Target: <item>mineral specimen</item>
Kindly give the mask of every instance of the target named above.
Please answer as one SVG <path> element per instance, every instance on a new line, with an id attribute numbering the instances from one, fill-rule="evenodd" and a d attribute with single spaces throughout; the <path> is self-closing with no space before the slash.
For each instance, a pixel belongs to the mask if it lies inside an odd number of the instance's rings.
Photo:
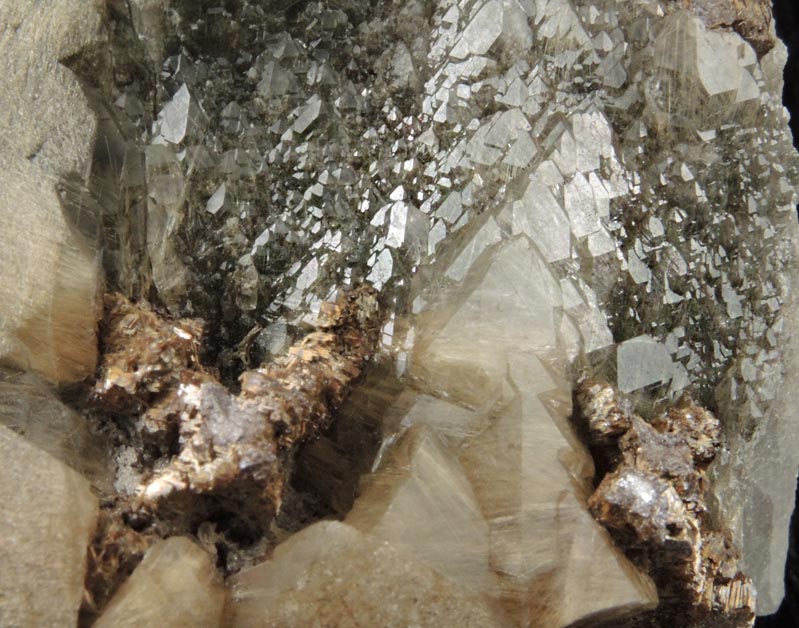
<path id="1" fill-rule="evenodd" d="M 156 544 L 148 550 L 141 563 L 116 594 L 99 619 L 93 625 L 97 628 L 116 628 L 150 626 L 157 626 L 165 628 L 180 628 L 189 626 L 199 628 L 220 628 L 225 594 L 219 575 L 207 553 L 187 538 L 174 537 Z"/>
<path id="2" fill-rule="evenodd" d="M 0 126 L 5 131 L 0 156 L 0 230 L 4 239 L 0 252 L 0 266 L 5 269 L 0 286 L 0 361 L 34 371 L 55 382 L 74 382 L 93 374 L 96 359 L 95 318 L 98 289 L 98 259 L 94 242 L 80 233 L 72 219 L 81 217 L 80 203 L 69 202 L 88 178 L 96 121 L 77 79 L 61 62 L 88 54 L 104 42 L 101 2 L 77 3 L 71 0 L 62 0 L 44 5 L 28 0 L 0 6 L 0 55 L 5 60 L 1 83 Z"/>
<path id="3" fill-rule="evenodd" d="M 660 602 L 656 614 L 637 619 L 645 625 L 658 626 L 672 625 L 675 620 L 686 626 L 753 626 L 756 595 L 750 579 L 740 571 L 738 554 L 727 531 L 715 528 L 707 510 L 709 482 L 705 471 L 718 450 L 719 422 L 711 413 L 684 397 L 677 406 L 660 415 L 650 424 L 631 412 L 631 404 L 604 382 L 584 380 L 575 391 L 578 419 L 588 426 L 589 438 L 606 458 L 603 465 L 608 471 L 589 500 L 590 511 L 608 529 L 634 562 L 651 573 L 658 587 Z"/>
<path id="4" fill-rule="evenodd" d="M 241 393 L 234 395 L 199 364 L 198 353 L 202 326 L 196 321 L 176 321 L 156 315 L 147 304 L 135 305 L 117 295 L 108 296 L 103 338 L 106 349 L 101 376 L 95 387 L 96 402 L 111 410 L 141 412 L 139 431 L 145 444 L 155 442 L 159 456 L 169 456 L 176 442 L 181 451 L 149 478 L 139 491 L 140 506 L 152 509 L 169 507 L 184 516 L 193 511 L 205 512 L 196 496 L 209 495 L 257 525 L 268 522 L 280 506 L 283 485 L 295 447 L 327 426 L 332 411 L 339 406 L 374 351 L 380 314 L 374 291 L 366 287 L 343 294 L 337 304 L 323 303 L 315 330 L 290 349 L 288 355 L 241 375 Z"/>
<path id="5" fill-rule="evenodd" d="M 704 465 L 718 438 L 725 445 L 706 474 L 714 480 L 713 519 L 726 522 L 732 536 L 703 544 L 717 557 L 741 548 L 741 568 L 757 585 L 759 612 L 771 612 L 782 597 L 783 560 L 799 450 L 791 383 L 799 369 L 795 287 L 798 232 L 795 216 L 797 165 L 780 99 L 785 48 L 773 38 L 767 1 L 707 0 L 417 0 L 388 2 L 109 0 L 104 25 L 92 4 L 61 0 L 43 7 L 29 1 L 1 8 L 9 143 L 0 153 L 3 189 L 0 223 L 13 238 L 0 254 L 9 275 L 0 288 L 0 356 L 57 381 L 81 379 L 92 371 L 95 260 L 101 260 L 109 288 L 155 307 L 109 304 L 131 328 L 111 339 L 91 418 L 118 444 L 116 489 L 137 495 L 146 508 L 126 512 L 120 523 L 160 534 L 195 532 L 228 574 L 247 561 L 230 553 L 224 526 L 239 517 L 258 523 L 249 562 L 262 559 L 273 539 L 332 512 L 344 518 L 376 450 L 383 465 L 363 484 L 391 488 L 387 495 L 367 489 L 357 500 L 352 522 L 387 538 L 404 559 L 452 587 L 484 588 L 518 625 L 619 622 L 656 604 L 654 586 L 614 546 L 586 509 L 592 466 L 570 423 L 572 382 L 579 371 L 606 378 L 646 409 L 669 405 L 687 389 L 723 420 L 718 433 L 669 418 L 642 427 L 630 408 L 594 424 L 619 432 L 592 446 L 601 474 L 623 459 L 619 434 L 647 455 L 639 474 L 675 475 L 668 502 L 676 509 L 699 508 L 702 490 L 689 464 Z M 381 377 L 334 423 L 318 377 L 336 358 L 306 358 L 329 349 L 319 328 L 312 346 L 260 369 L 298 340 L 324 300 L 367 280 L 379 291 L 387 314 L 374 338 Z M 478 548 L 446 556 L 429 549 L 446 521 L 466 521 Z M 417 545 L 394 528 L 408 520 L 392 503 L 422 512 Z M 650 457 L 662 444 L 681 441 L 668 461 Z M 456 501 L 441 498 L 443 478 L 454 478 Z M 89 180 L 85 162 L 95 128 L 99 129 Z M 170 530 L 165 519 L 182 511 L 192 520 Z M 259 537 L 282 496 L 285 504 L 269 532 Z M 315 612 L 337 619 L 338 607 L 320 604 Z M 101 525 L 95 541 L 125 531 Z M 422 497 L 428 488 L 442 506 L 438 513 Z M 63 216 L 51 184 L 62 181 Z M 479 567 L 460 575 L 456 557 Z M 79 84 L 97 108 L 94 120 Z M 100 257 L 91 243 L 101 235 Z"/>
<path id="6" fill-rule="evenodd" d="M 87 481 L 76 472 L 5 427 L 0 426 L 0 457 L 4 461 L 0 470 L 0 496 L 3 506 L 0 522 L 0 625 L 11 628 L 27 628 L 31 626 L 76 626 L 83 593 L 87 546 L 94 530 L 98 514 L 98 503 Z"/>
<path id="7" fill-rule="evenodd" d="M 115 115 L 129 119 L 130 191 L 140 214 L 163 207 L 146 238 L 124 223 L 106 242 L 112 250 L 137 243 L 150 254 L 108 256 L 110 276 L 125 277 L 144 267 L 139 285 L 150 286 L 146 261 L 153 265 L 154 292 L 174 312 L 207 320 L 223 375 L 239 374 L 237 346 L 255 329 L 284 330 L 288 339 L 333 290 L 367 279 L 383 292 L 391 313 L 382 340 L 403 377 L 414 376 L 421 393 L 441 398 L 440 380 L 461 381 L 445 392 L 477 412 L 481 381 L 502 382 L 502 361 L 488 362 L 481 347 L 470 351 L 471 335 L 484 342 L 464 311 L 426 360 L 425 320 L 439 296 L 466 278 L 473 263 L 523 236 L 534 242 L 542 260 L 528 270 L 562 291 L 546 341 L 568 382 L 567 362 L 589 363 L 624 391 L 665 402 L 690 386 L 704 405 L 718 411 L 728 446 L 712 469 L 720 506 L 760 595 L 760 610 L 773 611 L 782 596 L 783 561 L 799 448 L 787 385 L 796 370 L 794 285 L 797 231 L 794 211 L 797 164 L 780 99 L 785 50 L 770 31 L 767 1 L 708 0 L 685 2 L 457 1 L 366 3 L 297 3 L 285 12 L 286 4 L 233 3 L 205 12 L 182 0 L 171 0 L 174 19 L 156 26 L 182 45 L 162 63 L 154 99 L 135 82 L 118 85 Z M 452 377 L 434 362 L 452 340 Z M 509 326 L 523 346 L 539 331 Z M 147 29 L 140 17 L 146 2 L 133 3 L 134 21 Z M 191 135 L 192 117 L 205 133 Z M 485 289 L 481 298 L 502 298 Z"/>
<path id="8" fill-rule="evenodd" d="M 112 490 L 113 465 L 109 451 L 110 445 L 107 439 L 93 432 L 87 419 L 61 401 L 52 389 L 38 377 L 30 373 L 19 373 L 0 369 L 0 423 L 21 435 L 29 442 L 56 458 L 84 476 L 97 490 L 108 491 Z"/>
<path id="9" fill-rule="evenodd" d="M 450 581 L 423 564 L 415 561 L 388 543 L 363 535 L 350 526 L 336 522 L 320 522 L 302 531 L 278 547 L 269 561 L 240 573 L 232 579 L 231 592 L 225 613 L 227 625 L 233 628 L 291 628 L 302 626 L 309 628 L 375 626 L 399 628 L 411 625 L 423 628 L 456 628 L 464 626 L 478 626 L 489 628 L 513 626 L 483 598 Z"/>

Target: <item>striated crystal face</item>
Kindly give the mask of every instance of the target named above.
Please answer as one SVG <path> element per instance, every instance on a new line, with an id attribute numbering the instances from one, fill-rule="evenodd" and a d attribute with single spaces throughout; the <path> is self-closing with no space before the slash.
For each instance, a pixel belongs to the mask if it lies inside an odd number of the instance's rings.
<path id="1" fill-rule="evenodd" d="M 508 627 L 513 625 L 482 597 L 459 587 L 422 563 L 417 562 L 390 544 L 362 534 L 348 525 L 336 522 L 320 522 L 302 531 L 278 547 L 270 560 L 238 574 L 231 583 L 231 595 L 226 608 L 226 624 L 233 628 L 256 627 L 272 628 L 302 626 L 313 628 L 335 625 L 344 628 L 360 626 L 383 626 L 390 628 L 412 625 L 428 628 L 443 628 L 463 626 Z"/>
<path id="2" fill-rule="evenodd" d="M 409 428 L 390 451 L 390 459 L 386 460 L 356 501 L 346 520 L 349 525 L 391 543 L 455 581 L 476 592 L 494 593 L 500 585 L 490 565 L 489 527 L 483 517 L 475 494 L 462 466 L 434 432 L 421 426 Z"/>
<path id="3" fill-rule="evenodd" d="M 96 489 L 106 492 L 111 488 L 114 465 L 108 440 L 92 430 L 82 416 L 62 402 L 53 391 L 37 376 L 25 373 L 15 373 L 0 368 L 0 424 L 21 435 L 29 442 L 81 474 Z"/>
<path id="4" fill-rule="evenodd" d="M 584 502 L 594 467 L 570 426 L 571 402 L 563 370 L 566 355 L 577 349 L 564 344 L 559 329 L 564 285 L 553 277 L 539 250 L 525 235 L 477 250 L 460 289 L 455 289 L 439 308 L 432 308 L 418 326 L 419 335 L 410 373 L 416 386 L 474 410 L 478 417 L 458 448 L 453 444 L 488 526 L 488 561 L 499 578 L 498 596 L 521 625 L 562 626 L 597 615 L 617 617 L 653 607 L 657 599 L 651 583 L 619 554 L 602 528 L 586 512 Z M 355 511 L 372 496 L 367 492 L 356 501 Z"/>
<path id="5" fill-rule="evenodd" d="M 0 290 L 0 361 L 35 372 L 56 383 L 80 381 L 93 373 L 96 361 L 95 320 L 99 270 L 95 250 L 85 232 L 97 234 L 97 216 L 81 206 L 81 189 L 90 166 L 97 122 L 75 75 L 60 61 L 93 50 L 101 36 L 104 19 L 98 7 L 83 7 L 70 0 L 60 0 L 44 6 L 30 0 L 0 7 L 0 23 L 16 36 L 3 37 L 0 50 L 4 60 L 0 126 L 5 132 L 0 154 L 0 229 L 4 243 L 0 250 L 0 265 L 4 270 Z"/>

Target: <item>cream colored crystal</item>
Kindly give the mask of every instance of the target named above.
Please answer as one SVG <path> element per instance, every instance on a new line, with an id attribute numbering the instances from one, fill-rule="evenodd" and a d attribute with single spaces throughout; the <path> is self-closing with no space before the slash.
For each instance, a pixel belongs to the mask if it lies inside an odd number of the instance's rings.
<path id="1" fill-rule="evenodd" d="M 402 628 L 461 628 L 466 627 L 495 628 L 512 626 L 502 616 L 498 615 L 484 599 L 460 587 L 387 543 L 362 534 L 350 526 L 336 522 L 320 522 L 295 535 L 276 549 L 272 559 L 232 577 L 232 588 L 226 611 L 226 625 L 230 628 L 354 628 L 359 627 Z"/>
<path id="2" fill-rule="evenodd" d="M 44 3 L 27 0 L 0 5 L 0 59 L 0 127 L 5 131 L 0 152 L 0 231 L 4 245 L 0 247 L 0 361 L 38 372 L 52 381 L 77 381 L 93 373 L 96 359 L 95 312 L 98 274 L 97 253 L 70 227 L 64 216 L 57 186 L 65 176 L 87 179 L 96 121 L 76 77 L 62 63 L 63 59 L 78 55 L 102 39 L 101 1 L 62 0 Z"/>
<path id="3" fill-rule="evenodd" d="M 481 513 L 471 485 L 455 455 L 446 449 L 442 440 L 422 424 L 409 429 L 392 449 L 380 470 L 371 478 L 368 486 L 357 500 L 345 522 L 362 531 L 387 541 L 457 582 L 478 592 L 491 592 L 497 587 L 496 577 L 489 568 L 489 546 L 488 527 Z"/>
<path id="4" fill-rule="evenodd" d="M 505 355 L 509 352 L 538 352 L 544 355 L 556 350 L 555 308 L 561 305 L 560 288 L 543 258 L 536 252 L 528 238 L 519 237 L 506 244 L 492 259 L 486 276 L 469 294 L 452 314 L 449 304 L 433 314 L 425 327 L 432 331 L 432 337 L 425 344 L 424 334 L 417 345 L 417 354 L 411 373 L 427 391 L 445 392 L 461 403 L 479 407 L 501 394 L 507 368 Z M 435 317 L 448 316 L 443 325 Z"/>
<path id="5" fill-rule="evenodd" d="M 210 556 L 196 544 L 184 537 L 172 537 L 153 546 L 133 573 L 118 591 L 94 626 L 96 628 L 137 628 L 147 626 L 162 628 L 216 628 L 220 626 L 225 597 L 224 589 Z"/>
<path id="6" fill-rule="evenodd" d="M 396 403 L 389 409 L 384 426 L 384 431 L 391 434 L 396 430 L 403 430 L 415 425 L 425 425 L 442 438 L 448 446 L 453 447 L 460 445 L 467 436 L 474 433 L 480 420 L 481 414 L 475 411 L 429 395 L 421 394 L 409 389 L 402 393 Z"/>
<path id="7" fill-rule="evenodd" d="M 525 237 L 517 237 L 476 260 L 458 291 L 423 319 L 412 371 L 420 388 L 448 395 L 453 402 L 480 408 L 486 415 L 463 441 L 460 458 L 490 531 L 490 566 L 501 578 L 501 600 L 522 626 L 558 627 L 597 616 L 619 619 L 628 613 L 654 607 L 658 600 L 653 584 L 614 547 L 607 534 L 589 515 L 584 504 L 593 472 L 592 462 L 570 427 L 571 401 L 563 364 L 554 358 L 574 353 L 560 333 L 563 284 L 556 281 L 537 247 Z"/>
<path id="8" fill-rule="evenodd" d="M 98 502 L 87 481 L 74 471 L 5 427 L 0 426 L 0 500 L 2 507 L 0 518 L 0 624 L 5 628 L 30 628 L 34 626 L 68 627 L 76 625 L 79 607 L 82 601 L 88 544 L 94 531 L 98 514 Z"/>

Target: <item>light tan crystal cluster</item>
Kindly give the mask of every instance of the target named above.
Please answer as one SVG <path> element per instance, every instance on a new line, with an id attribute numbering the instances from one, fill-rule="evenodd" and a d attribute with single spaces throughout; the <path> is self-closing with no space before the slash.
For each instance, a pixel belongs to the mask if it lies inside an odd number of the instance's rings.
<path id="1" fill-rule="evenodd" d="M 3 269 L 0 294 L 0 361 L 40 373 L 53 382 L 73 382 L 92 375 L 96 361 L 95 322 L 99 261 L 92 242 L 81 235 L 64 215 L 65 181 L 72 177 L 81 185 L 88 180 L 96 120 L 76 77 L 61 62 L 99 47 L 103 38 L 102 2 L 95 0 L 80 4 L 67 0 L 44 4 L 29 0 L 0 5 L 0 57 L 4 58 L 0 82 L 0 128 L 4 129 L 0 154 L 0 233 L 4 235 L 0 253 L 0 265 Z"/>
<path id="2" fill-rule="evenodd" d="M 593 472 L 591 460 L 570 426 L 571 400 L 558 348 L 558 308 L 562 306 L 562 285 L 552 277 L 537 246 L 524 235 L 501 242 L 488 242 L 480 230 L 464 247 L 471 260 L 459 260 L 462 282 L 426 312 L 410 369 L 417 386 L 405 392 L 398 402 L 404 411 L 382 408 L 376 411 L 394 419 L 385 428 L 392 434 L 377 471 L 369 478 L 344 524 L 320 524 L 285 543 L 268 563 L 243 572 L 234 579 L 231 616 L 251 621 L 256 609 L 272 609 L 259 626 L 304 625 L 313 614 L 302 604 L 314 599 L 338 600 L 346 589 L 363 590 L 358 604 L 334 603 L 319 608 L 318 616 L 328 607 L 341 626 L 371 625 L 374 615 L 368 600 L 378 593 L 383 572 L 365 580 L 348 575 L 354 545 L 362 548 L 365 572 L 376 547 L 403 557 L 397 564 L 416 563 L 419 571 L 431 570 L 452 587 L 501 611 L 510 626 L 567 626 L 575 621 L 622 617 L 654 607 L 658 603 L 653 584 L 618 551 L 603 528 L 588 513 L 585 502 Z M 423 596 L 418 603 L 432 604 L 426 626 L 460 625 L 461 618 L 439 619 L 442 607 Z M 384 613 L 391 613 L 393 595 L 383 605 Z M 279 594 L 301 586 L 303 593 Z"/>
<path id="3" fill-rule="evenodd" d="M 0 427 L 0 454 L 3 464 L 0 498 L 3 506 L 0 521 L 0 625 L 12 628 L 27 628 L 35 626 L 74 626 L 83 595 L 87 547 L 95 526 L 98 514 L 98 501 L 89 484 L 81 475 L 28 442 L 24 438 L 5 427 Z"/>

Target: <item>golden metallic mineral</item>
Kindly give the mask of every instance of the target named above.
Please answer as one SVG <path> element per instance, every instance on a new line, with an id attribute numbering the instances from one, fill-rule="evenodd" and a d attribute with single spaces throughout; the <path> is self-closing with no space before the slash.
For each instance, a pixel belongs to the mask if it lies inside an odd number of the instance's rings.
<path id="1" fill-rule="evenodd" d="M 588 503 L 592 514 L 603 524 L 636 564 L 650 574 L 658 587 L 660 605 L 656 611 L 638 616 L 626 626 L 673 626 L 676 619 L 684 626 L 724 626 L 742 628 L 754 625 L 755 591 L 751 581 L 738 567 L 739 556 L 727 531 L 717 529 L 708 517 L 707 496 L 711 485 L 705 471 L 719 447 L 719 422 L 712 413 L 696 405 L 685 395 L 675 406 L 649 423 L 633 413 L 631 403 L 608 383 L 586 380 L 575 391 L 578 423 L 587 431 L 598 467 L 607 471 Z"/>

